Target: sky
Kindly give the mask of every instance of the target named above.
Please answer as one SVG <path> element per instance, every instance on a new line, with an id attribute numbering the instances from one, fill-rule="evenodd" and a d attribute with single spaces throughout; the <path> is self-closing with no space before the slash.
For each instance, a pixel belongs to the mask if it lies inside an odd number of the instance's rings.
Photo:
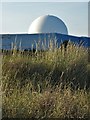
<path id="1" fill-rule="evenodd" d="M 27 33 L 30 25 L 37 17 L 48 14 L 57 16 L 58 17 L 65 22 L 66 25 L 68 29 L 68 31 L 70 35 L 83 36 L 88 36 L 88 2 L 86 2 L 83 0 L 85 2 L 61 2 L 58 0 L 57 1 L 59 2 L 52 1 L 54 2 L 30 2 L 30 0 L 25 2 L 24 1 L 24 0 L 17 2 L 17 0 L 12 0 L 12 3 L 11 0 L 2 0 L 2 2 L 0 8 L 0 15 L 2 19 L 0 19 L 0 24 L 2 27 L 0 33 Z"/>
<path id="2" fill-rule="evenodd" d="M 88 2 L 90 0 L 0 0 L 3 2 Z"/>

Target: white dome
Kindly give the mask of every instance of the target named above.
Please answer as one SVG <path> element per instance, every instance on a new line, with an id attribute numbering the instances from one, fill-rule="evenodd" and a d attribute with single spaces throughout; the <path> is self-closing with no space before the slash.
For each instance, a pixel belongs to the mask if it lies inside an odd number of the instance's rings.
<path id="1" fill-rule="evenodd" d="M 46 16 L 41 16 L 34 20 L 30 26 L 29 29 L 28 33 L 30 34 L 41 33 L 55 33 L 68 34 L 68 31 L 66 26 L 62 20 L 55 16 L 49 15 L 44 15 Z"/>

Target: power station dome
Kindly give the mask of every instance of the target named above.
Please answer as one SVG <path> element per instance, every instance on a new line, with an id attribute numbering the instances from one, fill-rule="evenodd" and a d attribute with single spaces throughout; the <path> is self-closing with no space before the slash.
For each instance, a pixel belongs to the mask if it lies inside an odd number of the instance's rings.
<path id="1" fill-rule="evenodd" d="M 35 34 L 38 33 L 36 34 L 41 33 L 55 33 L 68 34 L 68 32 L 67 28 L 65 24 L 62 20 L 55 16 L 51 15 L 43 15 L 45 16 L 41 16 L 34 20 L 30 26 L 29 29 L 28 33 L 31 34 Z"/>

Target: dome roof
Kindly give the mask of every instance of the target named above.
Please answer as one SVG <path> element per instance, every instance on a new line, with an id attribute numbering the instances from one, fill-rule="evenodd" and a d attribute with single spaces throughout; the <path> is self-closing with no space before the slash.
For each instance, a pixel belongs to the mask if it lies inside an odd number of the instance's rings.
<path id="1" fill-rule="evenodd" d="M 51 15 L 43 15 L 45 16 L 41 16 L 34 20 L 30 26 L 29 29 L 28 33 L 30 34 L 41 33 L 55 33 L 68 34 L 68 31 L 66 26 L 62 20 L 55 16 Z"/>

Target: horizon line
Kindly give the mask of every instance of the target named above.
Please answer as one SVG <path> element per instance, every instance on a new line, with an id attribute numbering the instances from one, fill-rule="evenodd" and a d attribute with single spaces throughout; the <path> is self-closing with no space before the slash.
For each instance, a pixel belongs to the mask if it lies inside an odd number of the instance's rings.
<path id="1" fill-rule="evenodd" d="M 0 35 L 3 34 L 30 34 L 27 32 L 19 32 L 13 33 L 7 32 L 3 32 L 1 33 L 0 31 Z M 85 37 L 90 37 L 89 35 L 80 35 L 68 34 L 68 35 L 72 36 Z M 34 33 L 37 34 L 41 34 L 39 33 Z M 62 33 L 57 33 L 60 34 Z M 44 33 L 43 32 L 43 34 L 44 34 Z"/>

